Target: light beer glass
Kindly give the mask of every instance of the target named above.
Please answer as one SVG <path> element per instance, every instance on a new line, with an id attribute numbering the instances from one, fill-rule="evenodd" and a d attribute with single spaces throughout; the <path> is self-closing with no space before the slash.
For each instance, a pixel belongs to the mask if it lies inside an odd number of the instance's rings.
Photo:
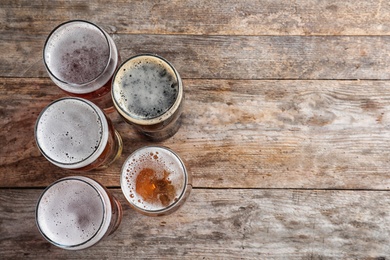
<path id="1" fill-rule="evenodd" d="M 73 20 L 64 23 L 55 28 L 48 37 L 45 43 L 43 53 L 43 60 L 47 71 L 50 77 L 56 85 L 69 95 L 84 98 L 92 101 L 107 112 L 114 111 L 111 95 L 111 79 L 120 61 L 118 50 L 112 38 L 102 29 L 96 25 L 90 22 L 81 20 Z"/>
<path id="2" fill-rule="evenodd" d="M 95 180 L 86 177 L 78 176 L 62 178 L 48 186 L 41 195 L 37 203 L 36 210 L 36 223 L 39 230 L 45 239 L 54 245 L 64 249 L 73 250 L 85 249 L 97 243 L 102 239 L 116 230 L 120 223 L 122 218 L 122 209 L 121 205 L 117 199 L 109 193 L 107 189 Z"/>
<path id="3" fill-rule="evenodd" d="M 121 154 L 123 146 L 121 136 L 114 128 L 111 121 L 98 106 L 87 100 L 73 97 L 65 97 L 57 100 L 48 105 L 39 115 L 35 127 L 35 137 L 38 148 L 44 157 L 53 164 L 59 167 L 70 170 L 79 171 L 85 171 L 100 168 L 105 168 L 117 159 Z"/>
<path id="4" fill-rule="evenodd" d="M 180 126 L 180 116 L 183 110 L 184 96 L 184 91 L 182 81 L 178 72 L 168 61 L 161 57 L 151 54 L 140 54 L 130 58 L 120 66 L 114 76 L 112 86 L 112 94 L 114 106 L 125 121 L 133 125 L 143 134 L 147 137 L 152 140 L 158 141 L 166 139 L 174 135 L 178 130 Z"/>
<path id="5" fill-rule="evenodd" d="M 161 216 L 169 214 L 177 210 L 185 201 L 189 195 L 192 189 L 192 180 L 191 175 L 187 170 L 181 158 L 174 152 L 166 147 L 154 146 L 146 146 L 135 151 L 128 157 L 123 166 L 121 172 L 121 188 L 124 195 L 132 207 L 140 213 L 151 216 Z"/>

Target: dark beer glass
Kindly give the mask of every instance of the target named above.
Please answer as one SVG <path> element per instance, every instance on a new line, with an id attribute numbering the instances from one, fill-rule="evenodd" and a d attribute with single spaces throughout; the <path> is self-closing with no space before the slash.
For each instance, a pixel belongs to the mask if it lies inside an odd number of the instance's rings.
<path id="1" fill-rule="evenodd" d="M 48 37 L 45 43 L 43 53 L 43 60 L 50 77 L 56 85 L 69 95 L 84 98 L 90 100 L 96 104 L 106 112 L 110 112 L 114 110 L 110 92 L 111 92 L 111 79 L 120 61 L 118 50 L 112 38 L 102 29 L 91 22 L 79 20 L 73 20 L 64 23 L 55 28 Z"/>
<path id="2" fill-rule="evenodd" d="M 118 69 L 113 79 L 112 90 L 112 95 L 115 107 L 125 121 L 135 126 L 139 131 L 150 139 L 158 141 L 163 140 L 172 136 L 177 132 L 180 126 L 180 116 L 183 110 L 184 96 L 184 91 L 182 81 L 178 72 L 168 61 L 163 58 L 156 55 L 148 54 L 140 54 L 129 59 L 122 64 Z"/>
<path id="3" fill-rule="evenodd" d="M 100 168 L 105 168 L 117 159 L 121 154 L 123 146 L 121 136 L 114 128 L 111 121 L 100 108 L 88 100 L 72 97 L 67 97 L 55 101 L 48 105 L 39 115 L 35 127 L 35 137 L 37 145 L 44 157 L 53 164 L 59 167 L 70 170 L 79 171 L 85 171 Z"/>
<path id="4" fill-rule="evenodd" d="M 74 176 L 61 179 L 48 186 L 41 195 L 37 203 L 36 210 L 36 223 L 39 230 L 45 239 L 54 245 L 64 249 L 73 250 L 77 250 L 87 248 L 97 243 L 107 236 L 111 234 L 116 230 L 120 223 L 122 218 L 122 207 L 118 200 L 108 192 L 108 190 L 95 180 L 86 177 L 78 176 Z"/>
<path id="5" fill-rule="evenodd" d="M 153 216 L 161 216 L 169 214 L 177 210 L 185 201 L 189 195 L 192 189 L 192 180 L 191 175 L 187 170 L 181 158 L 174 152 L 166 147 L 154 146 L 149 146 L 138 149 L 128 157 L 123 166 L 121 172 L 121 185 L 122 191 L 131 206 L 139 212 L 146 215 Z"/>

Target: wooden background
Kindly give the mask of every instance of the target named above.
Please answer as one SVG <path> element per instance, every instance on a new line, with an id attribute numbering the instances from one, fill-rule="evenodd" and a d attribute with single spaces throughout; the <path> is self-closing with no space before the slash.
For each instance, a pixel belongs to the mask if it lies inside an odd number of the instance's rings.
<path id="1" fill-rule="evenodd" d="M 40 1 L 0 0 L 0 259 L 40 258 L 47 259 L 110 259 L 114 258 L 215 259 L 237 258 L 254 259 L 388 259 L 390 254 L 390 3 L 386 1 L 323 0 L 282 1 L 278 0 L 154 1 Z M 135 212 L 126 203 L 119 186 L 119 171 L 124 160 L 135 149 L 151 143 L 144 140 L 114 112 L 110 116 L 124 140 L 123 156 L 108 169 L 82 174 L 100 181 L 120 199 L 125 210 L 122 224 L 114 234 L 92 248 L 75 252 L 58 249 L 44 240 L 35 226 L 34 212 L 37 198 L 46 186 L 59 178 L 75 174 L 53 166 L 41 156 L 34 142 L 33 128 L 37 115 L 49 102 L 64 95 L 49 79 L 42 62 L 42 49 L 46 37 L 55 26 L 70 19 L 84 19 L 96 23 L 113 36 L 123 60 L 137 53 L 149 52 L 159 54 L 172 62 L 182 76 L 185 85 L 186 101 L 182 127 L 174 137 L 159 144 L 172 148 L 184 158 L 193 175 L 194 188 L 188 200 L 180 210 L 169 216 L 156 218 L 147 217 Z"/>

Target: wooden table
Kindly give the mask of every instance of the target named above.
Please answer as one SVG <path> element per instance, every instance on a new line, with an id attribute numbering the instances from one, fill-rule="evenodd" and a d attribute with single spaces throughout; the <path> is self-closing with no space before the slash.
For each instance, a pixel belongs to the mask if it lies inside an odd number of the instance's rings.
<path id="1" fill-rule="evenodd" d="M 0 8 L 0 259 L 41 258 L 45 259 L 180 258 L 216 259 L 235 258 L 260 259 L 384 259 L 390 255 L 390 4 L 386 1 L 324 0 L 280 1 L 276 0 L 156 1 L 59 1 L 1 0 Z M 175 136 L 159 144 L 172 148 L 184 158 L 193 175 L 193 190 L 186 204 L 171 216 L 154 218 L 141 215 L 128 207 L 119 185 L 119 171 L 126 157 L 137 148 L 153 143 L 144 140 L 115 113 L 109 115 L 124 139 L 124 151 L 122 157 L 106 170 L 82 173 L 103 183 L 120 199 L 125 209 L 122 224 L 116 232 L 92 248 L 75 252 L 58 249 L 44 240 L 36 228 L 34 215 L 37 198 L 46 186 L 59 178 L 79 174 L 66 171 L 52 165 L 41 156 L 34 142 L 33 127 L 38 114 L 49 102 L 64 95 L 48 77 L 42 62 L 42 48 L 47 35 L 57 25 L 70 19 L 84 19 L 97 23 L 113 36 L 123 60 L 137 53 L 156 53 L 171 61 L 181 74 L 185 85 L 186 101 L 182 127 Z"/>

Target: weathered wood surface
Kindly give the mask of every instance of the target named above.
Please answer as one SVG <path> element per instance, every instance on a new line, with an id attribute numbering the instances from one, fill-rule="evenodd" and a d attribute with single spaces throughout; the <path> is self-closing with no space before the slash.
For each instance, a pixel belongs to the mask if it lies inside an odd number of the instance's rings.
<path id="1" fill-rule="evenodd" d="M 156 53 L 166 58 L 172 62 L 183 78 L 230 79 L 370 79 L 390 79 L 390 71 L 387 66 L 390 62 L 390 36 L 260 36 L 205 36 L 183 35 L 143 35 L 115 34 L 113 36 L 123 60 L 138 53 Z M 2 54 L 2 61 L 0 65 L 0 77 L 47 77 L 42 60 L 42 50 L 47 35 L 0 34 L 0 49 L 7 51 Z"/>
<path id="2" fill-rule="evenodd" d="M 161 143 L 174 149 L 185 159 L 193 174 L 195 187 L 226 188 L 299 188 L 322 189 L 390 189 L 389 161 L 390 147 L 390 95 L 387 81 L 302 81 L 284 80 L 280 81 L 238 80 L 184 80 L 186 91 L 186 102 L 181 129 L 175 136 Z M 0 167 L 0 183 L 2 187 L 43 187 L 60 177 L 68 176 L 70 173 L 52 165 L 41 156 L 34 142 L 34 126 L 36 118 L 44 106 L 62 94 L 48 79 L 2 79 L 0 86 L 1 131 L 0 142 L 2 163 Z M 132 127 L 125 123 L 115 112 L 111 116 L 124 141 L 124 150 L 122 158 L 105 171 L 85 173 L 98 179 L 108 186 L 119 186 L 119 174 L 121 165 L 127 156 L 137 148 L 148 143 L 138 136 Z"/>
<path id="3" fill-rule="evenodd" d="M 390 255 L 390 172 L 390 43 L 390 1 L 316 1 L 245 0 L 211 1 L 57 1 L 1 0 L 0 8 L 0 259 L 54 259 L 162 258 L 215 259 L 233 258 L 266 259 L 387 259 Z M 112 34 L 123 59 L 141 52 L 157 53 L 171 61 L 181 74 L 186 88 L 186 102 L 182 127 L 175 136 L 161 143 L 177 151 L 185 160 L 193 175 L 194 190 L 188 202 L 178 212 L 164 218 L 149 218 L 136 213 L 126 205 L 122 224 L 117 232 L 95 247 L 78 252 L 70 252 L 56 248 L 43 240 L 35 227 L 34 216 L 35 203 L 43 188 L 55 180 L 73 174 L 53 166 L 41 156 L 34 142 L 33 127 L 40 110 L 51 101 L 63 95 L 49 79 L 42 62 L 42 49 L 46 36 L 56 25 L 71 19 L 85 19 L 96 23 Z M 112 189 L 124 204 L 124 198 L 119 189 L 119 171 L 124 160 L 136 148 L 149 144 L 114 113 L 109 116 L 123 137 L 125 146 L 123 156 L 108 169 L 82 174 L 96 179 Z"/>
<path id="4" fill-rule="evenodd" d="M 390 222 L 390 191 L 375 191 L 273 190 L 234 190 L 226 189 L 220 190 L 194 189 L 186 204 L 173 215 L 157 218 L 147 217 L 137 213 L 128 206 L 119 190 L 114 193 L 124 204 L 124 213 L 121 225 L 117 231 L 92 248 L 75 252 L 58 249 L 45 241 L 36 229 L 34 216 L 35 204 L 41 190 L 6 190 L 0 191 L 0 208 L 2 213 L 0 225 L 0 256 L 4 259 L 36 258 L 43 259 L 86 259 L 161 258 L 208 259 L 225 258 L 250 259 L 386 259 L 390 250 L 389 238 L 390 234 L 390 226 L 386 224 Z"/>
<path id="5" fill-rule="evenodd" d="M 66 20 L 83 18 L 101 24 L 110 32 L 130 34 L 170 34 L 221 35 L 390 35 L 390 5 L 388 1 L 357 1 L 353 0 L 337 1 L 332 0 L 324 1 L 311 0 L 299 1 L 267 0 L 260 1 L 254 0 L 222 0 L 210 1 L 206 0 L 194 1 L 189 0 L 155 1 L 114 1 L 106 2 L 97 0 L 89 1 L 61 1 L 57 0 L 39 2 L 27 0 L 2 0 L 0 12 L 1 17 L 0 32 L 17 32 L 21 34 L 41 34 L 45 35 L 50 32 L 51 28 Z"/>

